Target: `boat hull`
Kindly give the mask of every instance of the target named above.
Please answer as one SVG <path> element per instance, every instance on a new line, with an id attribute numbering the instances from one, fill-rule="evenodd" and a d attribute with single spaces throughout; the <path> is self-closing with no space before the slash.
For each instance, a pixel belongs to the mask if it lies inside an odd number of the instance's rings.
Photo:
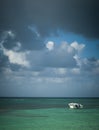
<path id="1" fill-rule="evenodd" d="M 68 106 L 73 109 L 76 109 L 83 108 L 83 105 L 78 103 L 69 103 Z"/>

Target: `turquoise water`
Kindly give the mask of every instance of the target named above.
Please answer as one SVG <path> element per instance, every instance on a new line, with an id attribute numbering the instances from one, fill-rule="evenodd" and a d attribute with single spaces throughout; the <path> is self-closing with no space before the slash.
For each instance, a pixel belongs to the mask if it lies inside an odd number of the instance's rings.
<path id="1" fill-rule="evenodd" d="M 99 98 L 95 99 L 90 98 L 90 99 L 77 99 L 70 98 L 72 99 L 62 98 L 50 98 L 45 98 L 21 99 L 15 99 L 10 98 L 12 99 L 0 99 L 0 130 L 99 130 Z M 82 109 L 69 109 L 67 104 L 70 102 L 76 102 L 80 103 L 84 105 L 84 108 Z"/>

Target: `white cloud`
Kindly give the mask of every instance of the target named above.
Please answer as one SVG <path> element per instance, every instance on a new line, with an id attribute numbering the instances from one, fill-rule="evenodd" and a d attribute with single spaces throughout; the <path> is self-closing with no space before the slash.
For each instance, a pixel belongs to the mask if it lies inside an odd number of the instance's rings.
<path id="1" fill-rule="evenodd" d="M 76 42 L 71 43 L 71 47 L 75 48 L 77 51 L 81 51 L 85 46 L 85 44 L 79 44 L 79 43 L 75 41 Z"/>
<path id="2" fill-rule="evenodd" d="M 78 66 L 81 67 L 82 63 L 80 62 L 82 62 L 79 56 L 76 54 L 75 56 L 74 54 L 74 59 L 75 59 Z"/>
<path id="3" fill-rule="evenodd" d="M 21 43 L 20 42 L 16 42 L 16 44 L 13 48 L 12 50 L 8 49 L 5 48 L 4 45 L 3 45 L 6 40 L 10 35 L 11 38 L 15 38 L 15 34 L 10 30 L 9 31 L 5 31 L 3 34 L 2 41 L 0 43 L 0 47 L 2 48 L 0 48 L 2 51 L 4 55 L 8 57 L 9 61 L 11 64 L 15 64 L 19 65 L 23 67 L 30 67 L 30 63 L 29 62 L 27 59 L 27 55 L 29 54 L 29 51 L 21 52 L 16 52 L 19 51 L 21 48 Z"/>
<path id="4" fill-rule="evenodd" d="M 8 57 L 10 63 L 20 65 L 24 67 L 29 67 L 30 66 L 29 62 L 26 57 L 29 52 L 16 52 L 12 50 L 10 50 L 4 49 L 3 51 L 4 55 Z"/>
<path id="5" fill-rule="evenodd" d="M 48 41 L 46 44 L 46 48 L 50 51 L 54 49 L 54 42 L 52 41 Z"/>

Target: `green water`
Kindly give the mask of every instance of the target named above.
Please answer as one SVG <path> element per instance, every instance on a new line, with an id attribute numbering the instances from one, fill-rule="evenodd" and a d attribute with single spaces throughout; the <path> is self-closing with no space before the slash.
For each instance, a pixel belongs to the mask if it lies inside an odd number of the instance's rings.
<path id="1" fill-rule="evenodd" d="M 99 130 L 99 99 L 42 99 L 38 98 L 40 99 L 0 99 L 0 130 Z M 82 109 L 69 109 L 67 105 L 70 102 L 74 101 L 77 102 L 84 104 L 84 108 Z"/>

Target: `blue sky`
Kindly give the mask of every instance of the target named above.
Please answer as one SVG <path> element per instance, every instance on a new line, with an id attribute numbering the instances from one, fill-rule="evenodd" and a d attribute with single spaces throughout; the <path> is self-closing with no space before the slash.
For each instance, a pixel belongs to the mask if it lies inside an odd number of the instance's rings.
<path id="1" fill-rule="evenodd" d="M 82 1 L 74 0 L 38 0 L 34 1 L 22 0 L 12 1 L 14 0 L 6 1 L 1 0 L 0 3 L 0 59 L 0 96 L 3 97 L 66 97 L 99 97 L 99 79 L 98 81 L 99 73 L 99 23 L 99 14 L 96 12 L 99 12 L 99 9 L 97 5 L 99 5 L 98 1 L 92 0 L 80 0 Z"/>

